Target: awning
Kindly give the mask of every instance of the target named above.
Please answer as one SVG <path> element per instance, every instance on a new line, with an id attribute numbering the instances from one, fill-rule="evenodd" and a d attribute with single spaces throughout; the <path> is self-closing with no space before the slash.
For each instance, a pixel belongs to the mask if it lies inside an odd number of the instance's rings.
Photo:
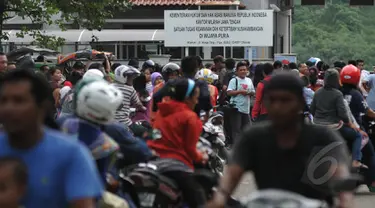
<path id="1" fill-rule="evenodd" d="M 107 30 L 97 31 L 81 30 L 77 30 L 57 31 L 52 30 L 44 32 L 47 35 L 60 37 L 65 39 L 66 43 L 83 42 L 91 42 L 93 35 L 97 37 L 99 42 L 106 42 L 129 41 L 133 42 L 136 41 L 164 41 L 164 30 Z M 3 31 L 8 34 L 9 40 L 4 42 L 26 43 L 30 43 L 34 40 L 31 36 L 27 35 L 23 38 L 18 38 L 16 35 L 19 30 L 13 30 L 9 31 Z"/>

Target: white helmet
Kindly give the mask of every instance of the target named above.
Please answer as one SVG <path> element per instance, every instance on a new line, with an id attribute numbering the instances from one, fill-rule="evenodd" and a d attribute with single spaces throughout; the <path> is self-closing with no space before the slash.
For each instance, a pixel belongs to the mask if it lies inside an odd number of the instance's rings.
<path id="1" fill-rule="evenodd" d="M 103 72 L 98 69 L 89 69 L 83 76 L 82 78 L 84 79 L 91 78 L 104 78 L 104 76 Z"/>
<path id="2" fill-rule="evenodd" d="M 218 79 L 218 75 L 214 74 L 210 69 L 202 69 L 198 71 L 195 76 L 195 79 L 205 80 L 207 83 L 212 84 L 214 81 Z"/>
<path id="3" fill-rule="evenodd" d="M 114 86 L 111 85 L 104 80 L 96 80 L 84 81 L 83 79 L 83 84 L 79 88 L 76 93 L 75 97 L 76 107 L 75 113 L 80 117 L 94 123 L 101 124 L 106 124 L 114 119 L 116 110 L 117 110 L 123 101 L 123 95 L 121 91 Z"/>
<path id="4" fill-rule="evenodd" d="M 114 72 L 116 81 L 121 83 L 124 84 L 127 82 L 127 77 L 130 76 L 136 75 L 140 75 L 141 72 L 137 69 L 131 66 L 121 65 L 117 67 Z"/>

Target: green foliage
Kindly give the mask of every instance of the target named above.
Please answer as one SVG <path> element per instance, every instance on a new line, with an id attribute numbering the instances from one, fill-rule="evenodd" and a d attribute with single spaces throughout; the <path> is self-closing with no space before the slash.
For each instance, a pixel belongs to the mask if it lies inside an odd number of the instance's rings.
<path id="1" fill-rule="evenodd" d="M 69 23 L 74 23 L 79 25 L 84 28 L 95 30 L 100 30 L 106 19 L 111 19 L 115 13 L 124 11 L 130 7 L 130 3 L 126 0 L 0 0 L 0 41 L 8 38 L 5 33 L 2 32 L 2 26 L 5 21 L 17 15 L 23 18 L 29 18 L 36 24 L 58 25 L 63 30 L 65 30 L 64 24 Z M 64 44 L 64 40 L 61 38 L 45 35 L 42 31 L 31 30 L 25 27 L 17 35 L 18 37 L 22 37 L 26 35 L 31 35 L 35 40 L 35 44 L 45 48 L 55 49 Z M 55 18 L 56 16 L 61 18 Z"/>
<path id="2" fill-rule="evenodd" d="M 350 7 L 347 0 L 332 0 L 332 4 L 327 1 L 324 8 L 320 7 L 304 6 L 296 6 L 294 10 L 293 23 L 293 45 L 294 53 L 298 53 L 298 60 L 304 61 L 311 57 L 318 57 L 331 64 L 336 61 L 341 60 L 346 62 L 351 59 L 364 59 L 369 67 L 375 64 L 375 43 L 373 37 L 375 33 L 375 26 L 373 22 L 375 19 L 375 7 Z"/>

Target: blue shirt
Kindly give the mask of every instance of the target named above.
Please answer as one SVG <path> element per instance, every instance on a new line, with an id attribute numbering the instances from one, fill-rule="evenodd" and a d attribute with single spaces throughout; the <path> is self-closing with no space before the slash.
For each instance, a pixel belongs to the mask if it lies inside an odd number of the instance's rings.
<path id="1" fill-rule="evenodd" d="M 7 135 L 3 133 L 0 134 L 0 156 L 13 156 L 22 159 L 28 167 L 28 180 L 27 191 L 22 201 L 22 205 L 28 208 L 39 208 L 43 207 L 54 208 L 66 208 L 71 201 L 86 198 L 95 198 L 101 196 L 103 188 L 100 178 L 92 157 L 88 149 L 76 141 L 61 133 L 50 129 L 45 129 L 44 136 L 40 143 L 28 150 L 24 150 L 14 149 L 9 145 Z"/>
<path id="2" fill-rule="evenodd" d="M 369 107 L 373 110 L 375 110 L 375 75 L 373 74 L 370 75 L 364 78 L 364 81 L 366 81 L 368 86 L 369 86 L 370 90 L 369 92 L 366 100 Z"/>
<path id="3" fill-rule="evenodd" d="M 250 78 L 247 77 L 243 78 L 238 77 L 231 79 L 228 86 L 228 91 L 232 91 L 245 90 L 249 92 L 253 92 L 254 94 L 255 90 L 253 84 Z M 250 112 L 250 96 L 248 95 L 239 95 L 241 94 L 234 96 L 231 97 L 230 102 L 235 105 L 239 112 L 247 114 L 251 113 Z"/>

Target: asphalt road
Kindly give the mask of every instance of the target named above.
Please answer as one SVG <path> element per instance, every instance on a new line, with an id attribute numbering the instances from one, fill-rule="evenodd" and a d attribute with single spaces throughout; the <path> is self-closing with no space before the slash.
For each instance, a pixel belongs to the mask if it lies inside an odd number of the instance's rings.
<path id="1" fill-rule="evenodd" d="M 355 198 L 355 208 L 374 208 L 375 206 L 375 194 L 370 194 L 368 191 L 367 187 L 361 187 L 357 190 Z M 237 189 L 234 196 L 235 198 L 240 199 L 249 195 L 252 191 L 256 190 L 256 186 L 253 179 L 252 174 L 249 173 L 244 176 L 240 185 Z"/>

